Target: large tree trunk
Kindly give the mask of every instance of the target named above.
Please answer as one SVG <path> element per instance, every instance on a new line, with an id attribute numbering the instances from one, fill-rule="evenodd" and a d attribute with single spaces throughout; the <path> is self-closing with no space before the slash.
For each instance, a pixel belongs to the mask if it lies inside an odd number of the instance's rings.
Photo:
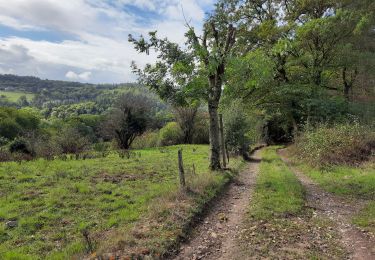
<path id="1" fill-rule="evenodd" d="M 221 169 L 220 158 L 220 132 L 218 112 L 219 100 L 220 102 L 222 87 L 222 76 L 224 73 L 224 64 L 218 67 L 216 75 L 209 76 L 209 80 L 210 88 L 208 101 L 209 119 L 210 126 L 209 127 L 210 145 L 211 155 L 210 162 L 210 166 L 211 170 L 217 170 Z"/>
<path id="2" fill-rule="evenodd" d="M 215 102 L 210 101 L 208 105 L 210 124 L 209 128 L 210 144 L 211 155 L 210 160 L 210 166 L 211 170 L 217 170 L 221 168 L 220 161 L 220 141 L 219 130 L 218 109 L 218 104 Z"/>

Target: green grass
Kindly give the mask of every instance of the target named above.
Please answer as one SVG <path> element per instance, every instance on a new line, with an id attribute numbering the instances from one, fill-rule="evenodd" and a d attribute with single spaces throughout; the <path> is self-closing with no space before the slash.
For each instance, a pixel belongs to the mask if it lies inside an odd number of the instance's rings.
<path id="1" fill-rule="evenodd" d="M 304 172 L 307 175 L 312 179 L 319 184 L 326 190 L 335 194 L 340 195 L 348 196 L 365 199 L 375 200 L 375 169 L 370 167 L 356 167 L 358 168 L 343 166 L 334 166 L 324 169 L 315 168 L 302 164 L 298 165 Z"/>
<path id="2" fill-rule="evenodd" d="M 304 201 L 304 191 L 302 186 L 296 177 L 279 157 L 276 152 L 278 147 L 268 147 L 262 153 L 263 158 L 260 167 L 260 171 L 256 186 L 255 192 L 250 210 L 252 216 L 258 219 L 266 219 L 276 215 L 293 215 L 301 211 Z"/>
<path id="3" fill-rule="evenodd" d="M 151 208 L 156 206 L 162 210 L 164 206 L 154 202 L 158 199 L 163 198 L 167 201 L 170 194 L 178 194 L 177 153 L 178 147 L 148 149 L 137 151 L 131 159 L 121 159 L 115 152 L 106 158 L 74 161 L 70 160 L 66 161 L 58 160 L 51 161 L 41 160 L 20 163 L 13 162 L 0 164 L 0 259 L 55 259 L 66 259 L 86 250 L 86 244 L 83 238 L 82 231 L 87 230 L 94 239 L 106 234 L 106 242 L 111 242 L 111 233 L 118 228 L 124 234 L 129 234 L 130 230 L 145 216 L 149 215 L 150 211 L 159 211 Z M 207 146 L 178 146 L 183 147 L 184 163 L 187 173 L 188 183 L 195 187 L 201 186 L 210 197 L 216 187 L 225 182 L 226 174 L 214 174 L 208 172 L 208 162 L 209 150 Z M 17 228 L 6 228 L 5 222 L 15 219 L 18 223 Z M 189 174 L 194 162 L 196 170 L 197 177 L 192 180 Z M 157 233 L 148 240 L 154 240 L 158 242 L 166 236 Z M 212 182 L 194 184 L 194 179 L 202 179 L 206 180 L 212 177 Z M 196 199 L 195 204 L 189 204 L 185 207 L 190 210 L 200 203 Z M 101 248 L 101 239 L 96 239 L 97 248 Z M 239 160 L 233 160 L 238 166 Z M 173 235 L 174 230 L 168 230 Z M 198 176 L 211 176 L 202 178 Z"/>
<path id="4" fill-rule="evenodd" d="M 18 101 L 18 99 L 22 96 L 26 96 L 27 100 L 30 101 L 33 99 L 34 95 L 35 94 L 20 92 L 2 91 L 0 89 L 0 96 L 5 96 L 10 102 L 14 102 Z"/>
<path id="5" fill-rule="evenodd" d="M 375 235 L 375 170 L 373 165 L 365 165 L 361 167 L 334 166 L 324 169 L 314 168 L 305 164 L 299 163 L 298 166 L 307 175 L 316 182 L 324 189 L 329 192 L 345 197 L 369 200 L 369 203 L 365 209 L 361 211 L 358 215 L 354 217 L 353 222 L 365 229 L 374 233 Z"/>
<path id="6" fill-rule="evenodd" d="M 373 232 L 371 233 L 375 234 L 375 201 L 371 201 L 358 215 L 353 218 L 353 223 L 363 228 L 368 231 Z"/>

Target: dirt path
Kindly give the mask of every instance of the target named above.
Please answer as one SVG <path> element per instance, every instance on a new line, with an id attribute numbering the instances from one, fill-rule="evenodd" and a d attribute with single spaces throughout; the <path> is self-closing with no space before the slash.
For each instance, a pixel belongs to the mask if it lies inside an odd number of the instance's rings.
<path id="1" fill-rule="evenodd" d="M 351 218 L 364 207 L 366 202 L 361 200 L 349 201 L 334 195 L 330 193 L 326 192 L 294 166 L 287 157 L 285 150 L 279 150 L 279 154 L 283 160 L 297 176 L 307 191 L 307 205 L 315 210 L 315 213 L 323 217 L 327 217 L 333 221 L 337 226 L 338 230 L 341 235 L 343 244 L 350 254 L 350 258 L 353 259 L 370 260 L 375 259 L 375 241 L 374 237 L 361 231 L 351 223 Z"/>
<path id="2" fill-rule="evenodd" d="M 252 158 L 255 159 L 247 167 L 228 188 L 226 192 L 218 200 L 202 222 L 193 232 L 190 239 L 187 243 L 182 245 L 180 252 L 174 259 L 221 259 L 225 260 L 236 259 L 233 257 L 236 253 L 236 239 L 239 234 L 239 230 L 243 222 L 252 192 L 255 185 L 256 179 L 258 172 L 260 157 L 260 151 L 257 151 Z"/>

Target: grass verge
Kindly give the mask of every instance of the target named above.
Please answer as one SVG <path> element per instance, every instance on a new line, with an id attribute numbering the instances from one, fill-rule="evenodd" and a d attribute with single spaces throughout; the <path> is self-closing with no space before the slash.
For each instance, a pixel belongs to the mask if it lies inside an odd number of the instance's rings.
<path id="1" fill-rule="evenodd" d="M 249 210 L 249 217 L 246 221 L 240 236 L 241 254 L 245 257 L 285 259 L 304 259 L 308 258 L 313 259 L 342 259 L 345 254 L 344 250 L 339 246 L 339 241 L 330 221 L 316 217 L 311 211 L 305 208 L 304 189 L 296 177 L 279 157 L 276 152 L 279 147 L 267 147 L 263 152 L 259 175 Z"/>
<path id="2" fill-rule="evenodd" d="M 192 218 L 230 179 L 233 173 L 229 172 L 219 173 L 209 172 L 207 165 L 209 150 L 207 146 L 193 145 L 139 150 L 129 159 L 120 158 L 115 152 L 106 158 L 84 160 L 50 161 L 41 160 L 18 163 L 13 162 L 1 163 L 0 172 L 0 259 L 68 259 L 74 257 L 81 258 L 89 253 L 93 257 L 114 252 L 123 256 L 152 255 L 158 257 L 168 251 L 184 233 L 184 227 Z M 187 182 L 190 188 L 189 193 L 180 193 L 178 188 L 177 151 L 180 147 L 183 149 Z M 232 169 L 238 169 L 243 165 L 241 160 L 234 159 L 231 165 Z"/>

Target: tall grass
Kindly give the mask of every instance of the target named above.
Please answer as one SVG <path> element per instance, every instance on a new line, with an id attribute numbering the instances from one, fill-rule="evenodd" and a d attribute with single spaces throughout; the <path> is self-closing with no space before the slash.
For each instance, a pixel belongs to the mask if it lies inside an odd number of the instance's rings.
<path id="1" fill-rule="evenodd" d="M 373 155 L 375 147 L 375 133 L 374 129 L 368 126 L 364 126 L 357 123 L 346 123 L 344 124 L 338 124 L 333 126 L 321 125 L 315 129 L 309 130 L 296 138 L 295 149 L 296 155 L 301 159 L 314 166 L 343 165 L 356 165 L 366 160 Z"/>

